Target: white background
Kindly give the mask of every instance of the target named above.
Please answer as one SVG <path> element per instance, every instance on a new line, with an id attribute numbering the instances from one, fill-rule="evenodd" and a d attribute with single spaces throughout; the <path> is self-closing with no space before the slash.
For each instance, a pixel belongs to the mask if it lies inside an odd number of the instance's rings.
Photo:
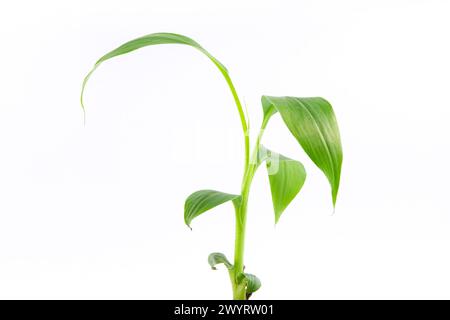
<path id="1" fill-rule="evenodd" d="M 227 66 L 239 92 L 248 107 L 254 135 L 261 119 L 260 95 L 325 96 L 333 105 L 340 125 L 344 154 L 341 188 L 335 214 L 333 216 L 328 183 L 320 171 L 310 162 L 277 115 L 269 124 L 263 144 L 305 164 L 309 176 L 302 191 L 285 212 L 275 228 L 266 170 L 259 170 L 252 186 L 246 248 L 246 270 L 259 276 L 264 284 L 254 299 L 450 298 L 450 262 L 449 143 L 450 5 L 445 0 L 373 1 L 262 1 L 106 1 L 1 1 L 0 11 L 0 298 L 133 298 L 226 299 L 232 296 L 225 270 L 211 271 L 206 260 L 209 253 L 217 250 L 233 256 L 234 216 L 231 204 L 225 204 L 195 220 L 192 233 L 183 223 L 184 198 L 196 189 L 210 188 L 232 193 L 239 192 L 243 163 L 240 124 L 231 96 L 221 75 L 206 58 L 192 48 L 173 45 L 150 47 L 105 63 L 93 76 L 86 92 L 87 122 L 84 128 L 79 94 L 82 78 L 101 55 L 130 39 L 152 32 L 173 32 L 185 34 L 197 40 Z"/>

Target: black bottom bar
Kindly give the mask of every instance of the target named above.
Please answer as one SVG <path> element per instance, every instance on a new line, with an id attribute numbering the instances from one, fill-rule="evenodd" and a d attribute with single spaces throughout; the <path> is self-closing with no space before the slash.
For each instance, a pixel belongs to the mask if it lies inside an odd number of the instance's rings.
<path id="1" fill-rule="evenodd" d="M 434 318 L 433 314 L 446 317 L 447 312 L 444 308 L 446 301 L 433 301 L 435 305 L 431 308 L 421 301 L 318 301 L 314 300 L 308 301 L 283 300 L 267 301 L 259 301 L 255 300 L 242 302 L 238 301 L 172 301 L 161 300 L 143 301 L 83 301 L 2 301 L 2 313 L 10 312 L 15 316 L 45 317 L 47 319 L 63 319 L 67 317 L 80 319 L 114 317 L 114 319 L 168 319 L 172 320 L 183 319 L 256 319 L 262 320 L 271 319 L 314 319 L 326 316 L 338 317 L 346 319 L 364 319 L 368 317 L 382 320 L 386 318 L 396 317 L 403 318 L 409 315 L 426 319 Z"/>

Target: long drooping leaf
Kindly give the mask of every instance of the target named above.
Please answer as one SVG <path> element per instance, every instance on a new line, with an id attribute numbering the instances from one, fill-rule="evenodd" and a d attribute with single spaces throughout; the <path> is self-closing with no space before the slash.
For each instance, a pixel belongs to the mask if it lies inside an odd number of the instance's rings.
<path id="1" fill-rule="evenodd" d="M 317 97 L 309 98 L 262 96 L 262 104 L 265 116 L 268 117 L 279 111 L 283 120 L 288 128 L 314 163 L 322 170 L 331 185 L 333 205 L 335 205 L 339 187 L 341 168 L 343 156 L 338 125 L 332 107 L 325 99 Z"/>
<path id="2" fill-rule="evenodd" d="M 266 166 L 268 173 L 272 197 L 273 206 L 275 214 L 275 223 L 277 223 L 282 213 L 299 192 L 304 184 L 306 177 L 306 172 L 303 165 L 299 161 L 293 160 L 282 155 L 271 151 L 260 145 L 260 154 L 259 161 L 266 161 Z"/>
<path id="3" fill-rule="evenodd" d="M 227 68 L 215 58 L 199 44 L 192 39 L 182 35 L 170 33 L 153 33 L 127 42 L 101 57 L 95 64 L 93 68 L 84 79 L 82 87 L 81 99 L 81 103 L 84 109 L 83 97 L 85 88 L 88 81 L 93 72 L 105 61 L 117 56 L 122 55 L 147 46 L 163 44 L 181 44 L 188 45 L 197 49 L 206 55 L 219 69 L 223 73 L 227 73 Z"/>
<path id="4" fill-rule="evenodd" d="M 81 98 L 81 104 L 84 110 L 85 108 L 83 98 L 86 85 L 93 72 L 104 62 L 110 59 L 133 51 L 144 47 L 162 44 L 179 44 L 191 46 L 206 55 L 217 67 L 224 77 L 230 89 L 238 109 L 242 127 L 244 132 L 247 132 L 247 121 L 236 91 L 226 68 L 222 63 L 213 56 L 198 43 L 190 38 L 182 35 L 171 33 L 155 33 L 140 37 L 125 43 L 117 48 L 106 54 L 97 61 L 92 69 L 85 78 L 82 85 Z"/>
<path id="5" fill-rule="evenodd" d="M 191 222 L 193 219 L 206 211 L 211 209 L 225 202 L 232 200 L 234 205 L 238 206 L 241 196 L 239 195 L 230 194 L 212 190 L 202 190 L 195 192 L 188 197 L 185 202 L 184 213 L 184 219 L 186 224 L 190 227 Z"/>
<path id="6" fill-rule="evenodd" d="M 208 258 L 208 262 L 212 269 L 215 270 L 216 270 L 216 265 L 219 264 L 223 264 L 228 268 L 226 269 L 231 269 L 233 266 L 228 260 L 224 254 L 216 252 L 212 253 L 211 253 Z"/>

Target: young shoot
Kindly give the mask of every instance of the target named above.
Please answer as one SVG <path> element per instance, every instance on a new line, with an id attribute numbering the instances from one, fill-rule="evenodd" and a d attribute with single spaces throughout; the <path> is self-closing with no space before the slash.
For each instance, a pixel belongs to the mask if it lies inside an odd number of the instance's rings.
<path id="1" fill-rule="evenodd" d="M 312 161 L 323 173 L 330 183 L 332 203 L 335 205 L 339 187 L 341 168 L 343 156 L 338 125 L 332 107 L 328 101 L 319 97 L 304 98 L 288 96 L 277 97 L 271 96 L 261 96 L 263 116 L 259 134 L 251 152 L 248 128 L 248 119 L 232 81 L 225 66 L 195 41 L 185 36 L 171 33 L 153 33 L 127 42 L 100 58 L 85 78 L 82 85 L 81 104 L 84 111 L 83 97 L 86 85 L 93 72 L 105 61 L 147 46 L 163 44 L 179 44 L 191 46 L 207 56 L 223 76 L 233 97 L 241 124 L 244 143 L 244 170 L 240 188 L 233 194 L 207 189 L 194 192 L 186 199 L 184 207 L 184 221 L 189 228 L 194 218 L 221 204 L 232 201 L 235 211 L 235 241 L 234 258 L 231 263 L 223 253 L 216 252 L 209 254 L 208 261 L 214 271 L 219 263 L 227 267 L 233 293 L 233 299 L 246 300 L 262 286 L 260 280 L 254 275 L 244 271 L 244 252 L 248 202 L 250 189 L 254 175 L 261 164 L 265 163 L 271 191 L 275 220 L 276 224 L 285 210 L 301 189 L 306 179 L 306 172 L 303 164 L 266 148 L 261 143 L 265 129 L 272 116 L 279 114 L 287 128 Z"/>

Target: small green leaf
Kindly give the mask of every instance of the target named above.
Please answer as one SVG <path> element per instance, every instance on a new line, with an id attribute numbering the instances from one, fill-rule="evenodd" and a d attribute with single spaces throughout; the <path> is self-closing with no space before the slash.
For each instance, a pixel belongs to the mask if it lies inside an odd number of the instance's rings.
<path id="1" fill-rule="evenodd" d="M 233 266 L 228 260 L 224 254 L 216 252 L 212 253 L 211 253 L 208 258 L 208 262 L 213 270 L 216 270 L 216 267 L 214 267 L 218 264 L 223 264 L 228 268 L 226 269 L 231 269 Z"/>
<path id="2" fill-rule="evenodd" d="M 259 278 L 252 274 L 246 273 L 244 273 L 245 277 L 247 281 L 247 287 L 246 289 L 247 293 L 251 293 L 255 292 L 261 287 L 261 283 L 259 279 Z"/>
<path id="3" fill-rule="evenodd" d="M 259 278 L 252 274 L 246 273 L 244 273 L 244 274 L 246 281 L 246 296 L 247 300 L 249 299 L 251 295 L 255 292 L 261 287 L 261 283 L 259 279 Z"/>
<path id="4" fill-rule="evenodd" d="M 188 197 L 185 202 L 184 213 L 184 219 L 186 224 L 190 227 L 191 221 L 202 213 L 228 201 L 232 200 L 234 205 L 237 206 L 240 200 L 240 195 L 229 194 L 217 191 L 211 190 L 201 190 L 196 192 L 195 192 Z"/>
<path id="5" fill-rule="evenodd" d="M 325 99 L 317 97 L 308 98 L 286 97 L 277 97 L 263 96 L 262 99 L 263 110 L 266 118 L 279 111 L 283 120 L 290 131 L 311 159 L 323 172 L 331 184 L 333 206 L 335 204 L 339 188 L 341 168 L 343 156 L 338 125 L 331 105 Z"/>
<path id="6" fill-rule="evenodd" d="M 188 37 L 182 35 L 171 33 L 153 33 L 127 42 L 103 56 L 97 61 L 92 69 L 85 78 L 82 85 L 81 100 L 81 104 L 84 110 L 83 96 L 85 88 L 88 81 L 93 72 L 105 61 L 110 59 L 133 51 L 147 46 L 163 44 L 181 44 L 190 46 L 197 49 L 208 57 L 217 67 L 223 75 L 228 75 L 228 72 L 225 66 L 202 47 L 199 43 Z"/>
<path id="7" fill-rule="evenodd" d="M 282 213 L 299 192 L 304 184 L 306 177 L 306 172 L 303 165 L 299 162 L 288 158 L 284 156 L 271 151 L 260 145 L 260 161 L 266 161 L 266 165 L 268 173 L 272 197 L 273 206 L 275 214 L 275 223 L 277 223 Z"/>

